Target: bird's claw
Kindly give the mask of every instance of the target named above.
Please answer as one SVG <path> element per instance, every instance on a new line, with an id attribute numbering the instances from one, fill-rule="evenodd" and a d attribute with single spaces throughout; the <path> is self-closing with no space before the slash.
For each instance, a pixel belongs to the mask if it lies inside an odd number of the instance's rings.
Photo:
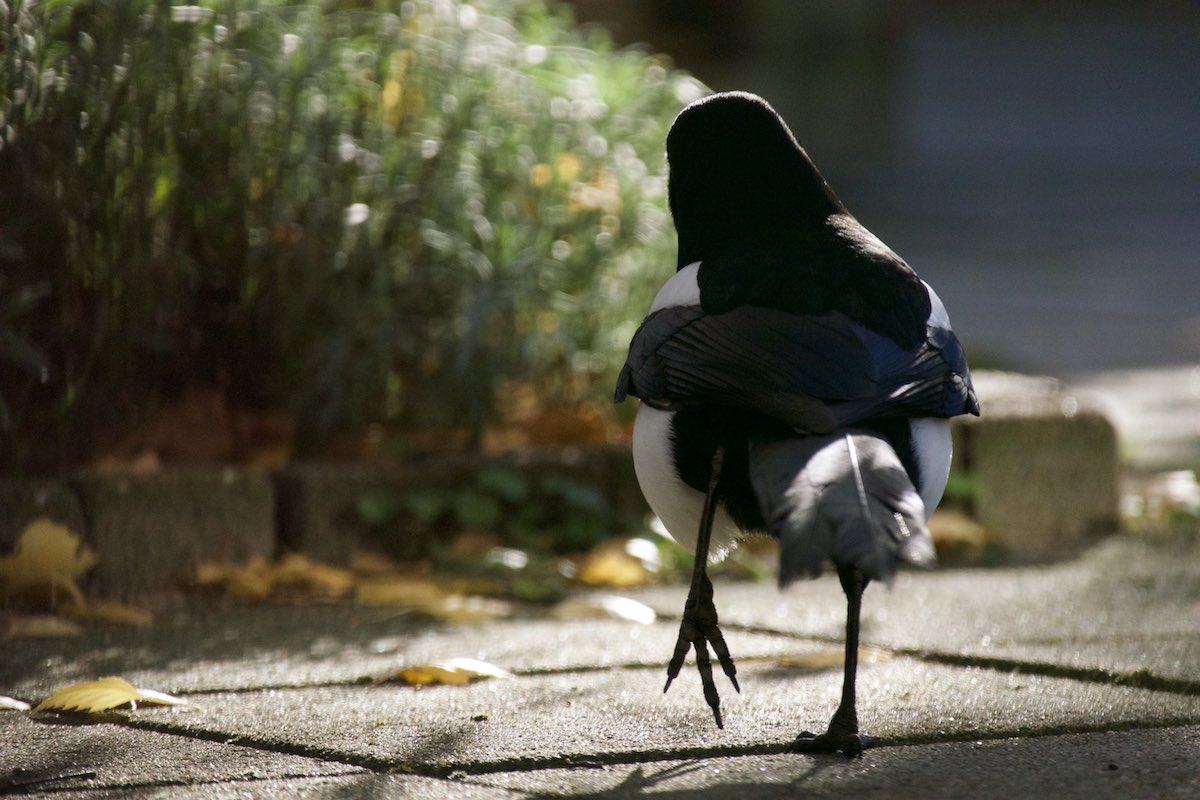
<path id="1" fill-rule="evenodd" d="M 788 752 L 804 754 L 823 754 L 839 752 L 848 758 L 861 758 L 864 750 L 872 746 L 872 740 L 870 736 L 857 733 L 837 732 L 831 730 L 819 735 L 807 731 L 800 733 L 787 749 Z"/>
<path id="2" fill-rule="evenodd" d="M 664 694 L 680 673 L 688 650 L 695 646 L 697 668 L 700 674 L 705 698 L 713 712 L 716 726 L 723 729 L 723 721 L 720 709 L 720 700 L 713 677 L 712 663 L 708 648 L 710 644 L 719 663 L 735 689 L 740 693 L 740 688 L 736 675 L 736 667 L 718 625 L 718 618 L 712 596 L 712 585 L 705 576 L 695 591 L 690 594 L 685 607 L 674 654 L 668 665 L 668 675 L 664 689 Z"/>

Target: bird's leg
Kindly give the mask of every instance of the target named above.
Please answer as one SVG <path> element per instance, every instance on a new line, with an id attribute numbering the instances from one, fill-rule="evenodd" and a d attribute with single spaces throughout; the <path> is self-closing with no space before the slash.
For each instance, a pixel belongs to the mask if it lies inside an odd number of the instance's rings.
<path id="1" fill-rule="evenodd" d="M 863 750 L 871 745 L 870 737 L 859 734 L 856 706 L 856 679 L 861 601 L 868 580 L 857 568 L 838 566 L 838 575 L 847 599 L 847 614 L 843 684 L 841 701 L 831 720 L 827 731 L 819 736 L 808 732 L 801 733 L 788 749 L 792 752 L 805 753 L 823 753 L 840 752 L 851 758 L 861 756 Z"/>
<path id="2" fill-rule="evenodd" d="M 718 617 L 713 600 L 713 588 L 706 572 L 712 525 L 716 510 L 717 488 L 724 456 L 724 448 L 718 447 L 713 456 L 711 471 L 698 533 L 692 581 L 682 618 L 675 651 L 668 667 L 668 676 L 664 689 L 664 694 L 679 674 L 688 650 L 695 646 L 697 667 L 701 677 L 705 698 L 712 710 L 717 727 L 723 728 L 719 697 L 714 681 L 708 646 L 710 643 L 721 666 L 736 690 L 740 692 L 734 663 L 718 626 Z"/>

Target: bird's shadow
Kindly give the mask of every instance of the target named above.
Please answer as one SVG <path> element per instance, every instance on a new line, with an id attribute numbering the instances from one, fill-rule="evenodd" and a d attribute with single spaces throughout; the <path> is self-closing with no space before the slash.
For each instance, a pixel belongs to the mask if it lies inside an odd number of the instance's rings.
<path id="1" fill-rule="evenodd" d="M 839 755 L 823 756 L 792 755 L 791 758 L 807 760 L 811 766 L 789 781 L 776 783 L 744 778 L 723 782 L 701 779 L 695 781 L 694 785 L 663 789 L 661 785 L 705 770 L 709 765 L 702 760 L 660 766 L 637 764 L 618 784 L 602 789 L 585 788 L 578 791 L 553 791 L 519 790 L 521 796 L 530 800 L 624 800 L 652 795 L 657 800 L 697 800 L 713 796 L 714 792 L 720 792 L 722 796 L 737 796 L 743 794 L 756 798 L 791 798 L 796 796 L 797 789 L 832 770 L 844 769 L 853 762 Z M 477 786 L 492 788 L 513 788 L 482 778 L 473 778 L 466 781 Z"/>

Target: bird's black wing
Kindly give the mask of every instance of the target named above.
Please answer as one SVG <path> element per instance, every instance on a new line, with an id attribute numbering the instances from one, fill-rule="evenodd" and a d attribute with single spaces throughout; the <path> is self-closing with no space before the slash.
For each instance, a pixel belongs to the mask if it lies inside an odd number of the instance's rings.
<path id="1" fill-rule="evenodd" d="M 721 314 L 705 314 L 698 305 L 663 308 L 649 316 L 635 335 L 617 386 L 617 402 L 631 394 L 654 406 L 665 408 L 693 405 L 715 405 L 742 408 L 773 418 L 803 432 L 824 432 L 870 418 L 893 415 L 946 417 L 978 410 L 960 346 L 948 326 L 928 325 L 925 340 L 908 349 L 837 312 L 808 316 L 760 306 L 741 306 Z"/>

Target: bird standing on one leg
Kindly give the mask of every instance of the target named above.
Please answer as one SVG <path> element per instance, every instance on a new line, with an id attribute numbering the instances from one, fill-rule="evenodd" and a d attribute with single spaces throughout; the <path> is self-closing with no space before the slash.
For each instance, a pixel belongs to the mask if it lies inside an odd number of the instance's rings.
<path id="1" fill-rule="evenodd" d="M 634 426 L 633 449 L 638 480 L 652 509 L 676 539 L 696 538 L 696 565 L 666 686 L 678 675 L 688 650 L 694 647 L 706 698 L 718 726 L 723 725 L 708 647 L 737 690 L 736 668 L 720 631 L 707 568 L 711 539 L 722 554 L 740 531 L 765 531 L 781 541 L 780 585 L 819 574 L 825 561 L 834 563 L 848 602 L 843 698 L 824 734 L 802 733 L 791 746 L 794 751 L 861 753 L 855 696 L 860 601 L 869 580 L 890 581 L 899 561 L 931 566 L 935 556 L 925 522 L 944 490 L 950 464 L 949 416 L 979 412 L 965 358 L 940 299 L 900 258 L 849 215 L 773 108 L 755 95 L 735 92 L 709 96 L 683 109 L 668 134 L 669 200 L 679 239 L 677 273 L 662 287 L 636 335 L 617 385 L 616 401 L 631 395 L 642 399 Z"/>

